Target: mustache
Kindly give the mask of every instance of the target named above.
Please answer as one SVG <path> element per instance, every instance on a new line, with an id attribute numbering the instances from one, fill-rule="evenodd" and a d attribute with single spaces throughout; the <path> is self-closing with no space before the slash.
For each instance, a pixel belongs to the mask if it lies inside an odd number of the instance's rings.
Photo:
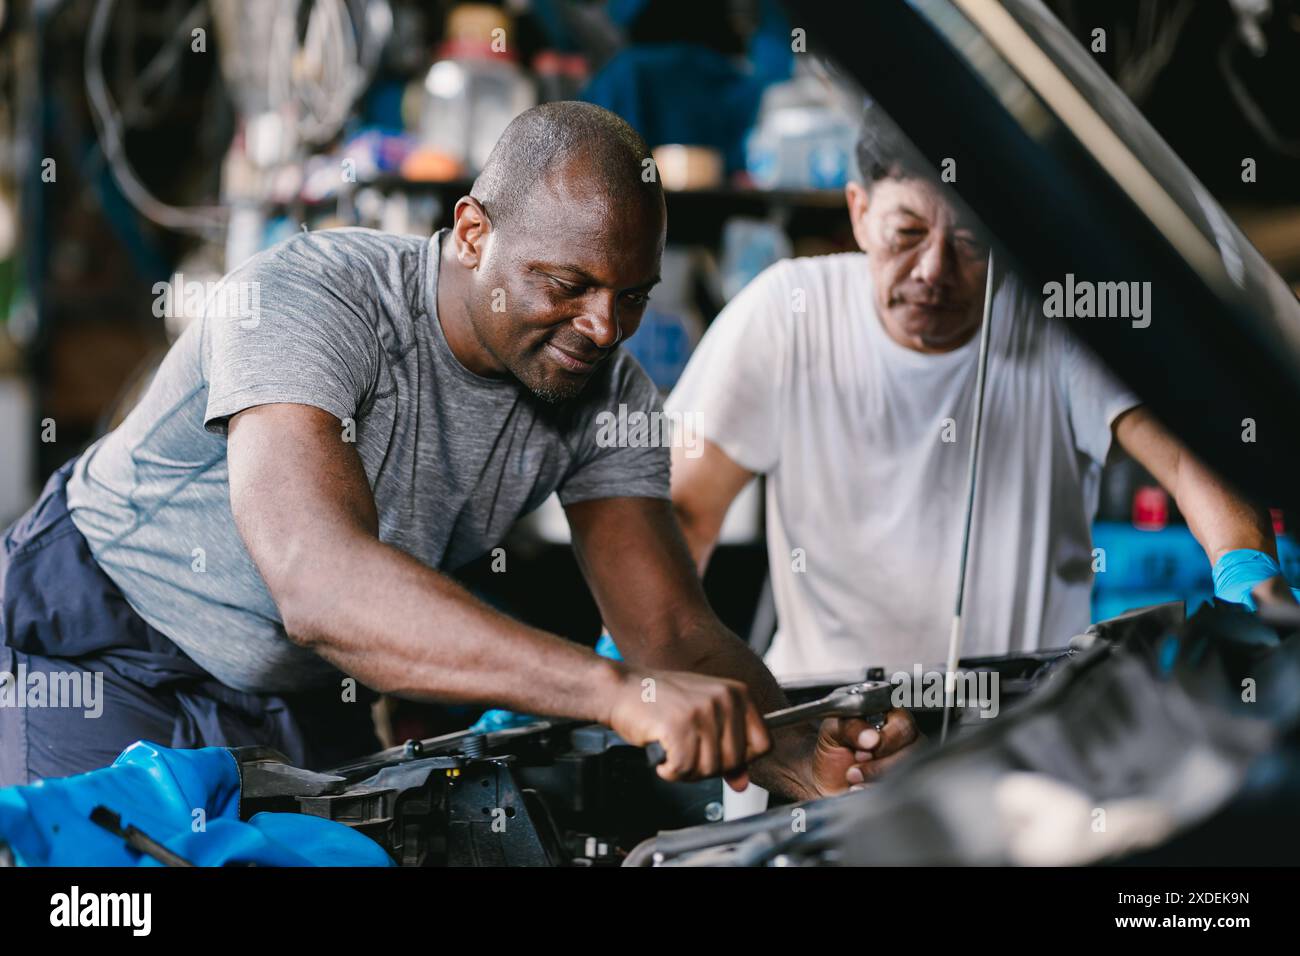
<path id="1" fill-rule="evenodd" d="M 963 303 L 951 295 L 935 295 L 900 292 L 891 297 L 891 305 L 903 304 L 926 308 L 944 310 L 953 310 L 964 307 L 965 303 Z"/>
<path id="2" fill-rule="evenodd" d="M 573 341 L 557 335 L 545 340 L 557 348 L 584 362 L 593 363 L 601 361 L 608 355 L 610 350 L 596 348 L 587 340 Z"/>

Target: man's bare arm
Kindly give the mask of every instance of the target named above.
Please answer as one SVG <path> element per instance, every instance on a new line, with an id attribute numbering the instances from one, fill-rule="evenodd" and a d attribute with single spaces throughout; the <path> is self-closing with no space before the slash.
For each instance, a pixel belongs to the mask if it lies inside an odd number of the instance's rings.
<path id="1" fill-rule="evenodd" d="M 230 420 L 228 454 L 232 510 L 242 538 L 276 602 L 289 637 L 374 689 L 405 697 L 497 705 L 527 712 L 599 721 L 635 744 L 661 741 L 669 758 L 657 771 L 665 780 L 714 775 L 719 752 L 738 753 L 742 763 L 763 746 L 749 749 L 735 727 L 758 719 L 742 683 L 693 674 L 651 670 L 659 688 L 655 707 L 644 703 L 639 674 L 566 640 L 519 623 L 477 601 L 456 583 L 379 539 L 376 509 L 359 455 L 342 437 L 338 421 L 323 411 L 295 404 L 272 404 L 244 410 Z"/>
<path id="2" fill-rule="evenodd" d="M 608 722 L 613 698 L 625 675 L 573 643 L 514 621 L 478 601 L 456 583 L 378 539 L 376 509 L 362 464 L 353 446 L 342 440 L 339 421 L 324 411 L 303 405 L 273 404 L 243 410 L 230 419 L 228 455 L 232 509 L 239 532 L 275 600 L 289 637 L 377 691 L 418 699 L 499 704 L 525 711 Z"/>
<path id="3" fill-rule="evenodd" d="M 1275 536 L 1267 513 L 1241 498 L 1207 468 L 1142 405 L 1119 416 L 1114 425 L 1115 439 L 1174 497 L 1191 530 L 1212 564 L 1230 550 L 1253 549 L 1277 557 Z"/>
<path id="4" fill-rule="evenodd" d="M 715 546 L 727 512 L 736 497 L 756 475 L 735 462 L 717 444 L 701 438 L 702 453 L 695 457 L 688 456 L 685 449 L 675 445 L 672 449 L 672 492 L 673 506 L 692 558 L 702 577 Z"/>
<path id="5" fill-rule="evenodd" d="M 633 666 L 673 668 L 743 681 L 763 713 L 785 706 L 786 700 L 774 677 L 747 645 L 721 623 L 709 606 L 684 539 L 668 502 L 650 498 L 610 498 L 574 504 L 566 509 L 573 535 L 575 554 L 596 599 L 604 621 L 626 661 Z M 808 728 L 790 728 L 773 735 L 773 755 L 753 765 L 754 778 L 761 785 L 797 799 L 813 796 L 811 759 L 817 734 Z"/>

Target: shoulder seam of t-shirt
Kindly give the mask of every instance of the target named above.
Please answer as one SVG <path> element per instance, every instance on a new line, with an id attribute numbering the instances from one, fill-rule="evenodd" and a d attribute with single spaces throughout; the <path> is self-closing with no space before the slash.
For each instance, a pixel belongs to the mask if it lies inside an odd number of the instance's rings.
<path id="1" fill-rule="evenodd" d="M 360 361 L 356 370 L 365 376 L 350 384 L 358 387 L 353 409 L 330 396 L 304 393 L 301 383 L 263 381 L 210 395 L 210 414 L 205 413 L 204 428 L 217 435 L 224 432 L 217 420 L 228 417 L 236 411 L 227 406 L 234 399 L 274 388 L 284 392 L 283 401 L 294 401 L 319 407 L 341 420 L 372 404 L 376 390 L 383 387 L 381 376 L 385 365 L 403 362 L 418 347 L 418 331 L 413 327 L 392 323 L 392 334 L 386 344 L 380 330 L 382 324 L 366 288 L 391 288 L 375 271 L 376 262 L 382 263 L 386 256 L 397 256 L 400 262 L 410 263 L 420 247 L 418 238 L 353 228 L 290 237 L 280 246 L 282 254 L 305 259 L 328 256 L 346 276 L 363 278 L 360 284 L 348 282 L 348 291 L 339 296 L 339 311 L 331 321 L 348 328 L 347 337 Z M 298 313 L 299 322 L 288 322 L 285 326 L 303 326 L 289 334 L 310 337 L 320 335 L 319 323 L 313 323 L 308 315 Z M 398 286 L 390 289 L 404 299 L 408 308 L 423 299 Z M 248 261 L 261 270 L 274 268 L 274 263 L 261 261 L 263 253 Z M 283 307 L 287 316 L 294 316 L 292 299 Z M 211 386 L 212 370 L 210 364 L 204 378 Z M 204 341 L 204 353 L 210 352 L 210 344 Z M 404 274 L 411 266 L 398 264 Z M 415 257 L 416 272 L 421 262 Z M 212 334 L 205 328 L 205 339 Z"/>

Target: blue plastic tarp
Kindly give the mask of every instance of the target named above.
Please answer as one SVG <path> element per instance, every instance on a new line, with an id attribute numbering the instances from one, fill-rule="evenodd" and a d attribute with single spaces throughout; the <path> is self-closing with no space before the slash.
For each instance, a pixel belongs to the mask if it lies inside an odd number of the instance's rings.
<path id="1" fill-rule="evenodd" d="M 179 751 L 141 740 L 126 749 L 109 767 L 71 777 L 0 789 L 0 840 L 9 845 L 19 866 L 157 866 L 163 864 L 129 846 L 125 840 L 91 821 L 91 812 L 100 805 L 120 816 L 122 829 L 132 826 L 194 865 L 256 864 L 262 866 L 390 866 L 394 864 L 382 847 L 359 832 L 333 821 L 294 813 L 258 813 L 246 822 L 239 820 L 240 779 L 236 760 L 229 749 L 214 747 Z"/>

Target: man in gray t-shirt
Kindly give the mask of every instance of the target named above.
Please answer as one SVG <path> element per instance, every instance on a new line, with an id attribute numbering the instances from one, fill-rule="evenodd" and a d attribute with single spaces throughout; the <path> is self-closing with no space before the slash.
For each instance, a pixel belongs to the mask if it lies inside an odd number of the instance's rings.
<path id="1" fill-rule="evenodd" d="M 510 124 L 471 193 L 456 204 L 453 228 L 426 239 L 350 229 L 295 236 L 232 271 L 165 359 L 147 393 L 125 422 L 79 458 L 66 483 L 15 528 L 31 530 L 64 508 L 93 561 L 42 546 L 66 533 L 8 534 L 0 569 L 8 645 L 31 666 L 86 666 L 86 650 L 110 654 L 113 685 L 102 722 L 28 715 L 19 729 L 0 725 L 0 779 L 88 769 L 141 735 L 173 735 L 187 744 L 273 743 L 332 732 L 323 724 L 270 731 L 306 694 L 339 697 L 348 680 L 383 693 L 601 721 L 636 744 L 663 742 L 666 779 L 727 774 L 739 786 L 751 761 L 760 781 L 797 798 L 841 790 L 854 763 L 898 749 L 915 737 L 910 721 L 890 720 L 882 734 L 852 720 L 768 735 L 760 715 L 785 703 L 771 673 L 709 610 L 670 505 L 668 448 L 652 440 L 610 441 L 601 413 L 627 417 L 661 409 L 655 388 L 619 342 L 635 332 L 657 273 L 665 235 L 664 202 L 645 145 L 625 123 L 596 106 L 558 102 L 528 111 Z M 555 491 L 566 509 L 579 562 L 626 664 L 511 620 L 473 598 L 444 574 L 492 550 L 514 523 Z M 37 584 L 40 561 L 87 584 L 53 615 L 54 585 Z M 86 594 L 109 591 L 95 622 L 85 615 Z"/>
<path id="2" fill-rule="evenodd" d="M 226 286 L 259 291 L 217 300 L 239 307 L 191 325 L 164 361 L 148 394 L 124 423 L 81 456 L 67 487 L 71 515 L 97 560 L 142 617 L 223 683 L 240 690 L 273 694 L 339 682 L 337 667 L 286 637 L 279 609 L 232 520 L 226 431 L 230 417 L 255 406 L 286 402 L 320 409 L 337 420 L 338 440 L 353 446 L 374 499 L 378 538 L 431 568 L 453 570 L 494 548 L 518 517 L 534 509 L 554 490 L 566 506 L 612 495 L 667 499 L 669 469 L 664 448 L 599 448 L 594 415 L 620 404 L 650 413 L 661 406 L 654 386 L 626 350 L 617 349 L 593 372 L 579 400 L 552 406 L 506 378 L 477 376 L 458 362 L 437 319 L 437 284 L 445 231 L 425 240 L 353 228 L 298 235 L 259 255 L 226 277 Z"/>

